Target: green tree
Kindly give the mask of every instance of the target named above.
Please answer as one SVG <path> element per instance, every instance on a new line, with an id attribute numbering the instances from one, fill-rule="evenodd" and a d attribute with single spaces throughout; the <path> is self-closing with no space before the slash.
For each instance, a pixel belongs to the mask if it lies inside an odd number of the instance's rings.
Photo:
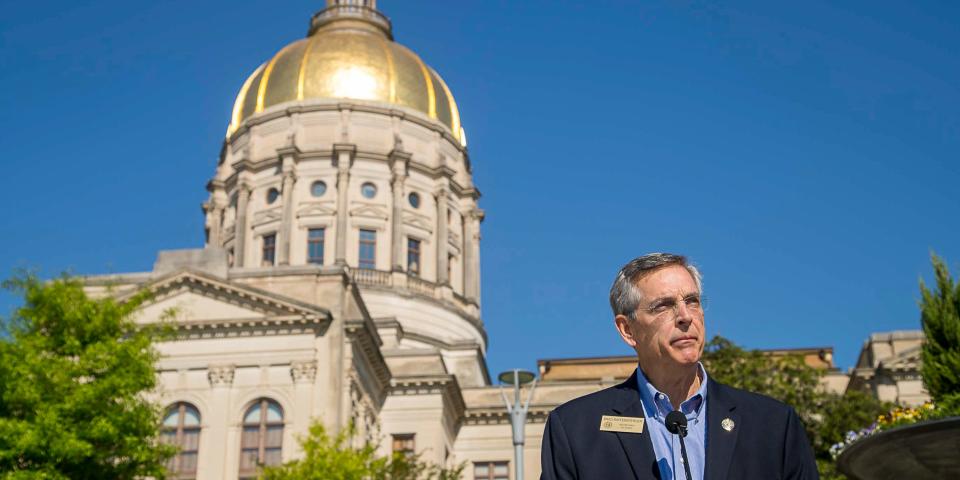
<path id="1" fill-rule="evenodd" d="M 842 395 L 825 392 L 820 385 L 820 380 L 824 372 L 806 364 L 800 355 L 775 356 L 756 350 L 747 350 L 720 336 L 716 336 L 706 345 L 703 361 L 710 375 L 714 380 L 739 388 L 769 396 L 794 407 L 803 422 L 814 451 L 822 479 L 839 479 L 846 478 L 835 471 L 835 466 L 829 451 L 830 447 L 843 439 L 847 431 L 860 429 L 875 421 L 879 415 L 888 411 L 889 407 L 866 393 L 852 392 Z"/>
<path id="2" fill-rule="evenodd" d="M 921 278 L 920 287 L 922 297 L 920 303 L 922 329 L 925 335 L 925 340 L 922 351 L 922 376 L 925 386 L 939 408 L 950 414 L 960 415 L 960 283 L 955 284 L 944 261 L 934 253 L 930 255 L 937 287 L 933 290 L 929 290 Z"/>
<path id="3" fill-rule="evenodd" d="M 359 446 L 353 446 L 356 439 L 356 431 L 352 424 L 332 437 L 320 423 L 315 423 L 310 426 L 308 435 L 298 439 L 305 455 L 301 458 L 279 466 L 265 467 L 260 478 L 266 480 L 445 480 L 460 479 L 464 465 L 448 469 L 422 461 L 419 454 L 409 455 L 395 453 L 388 457 L 377 456 L 378 445 L 370 441 L 362 441 Z"/>
<path id="4" fill-rule="evenodd" d="M 172 453 L 171 448 L 158 443 L 159 410 L 143 397 L 155 387 L 154 362 L 157 356 L 151 345 L 160 330 L 137 328 L 130 318 L 131 313 L 148 297 L 141 293 L 122 303 L 109 298 L 95 300 L 87 297 L 79 281 L 65 277 L 44 283 L 32 276 L 23 274 L 4 282 L 4 287 L 22 294 L 25 304 L 3 322 L 4 334 L 0 342 L 0 479 L 125 479 L 147 476 L 163 478 L 165 461 Z"/>

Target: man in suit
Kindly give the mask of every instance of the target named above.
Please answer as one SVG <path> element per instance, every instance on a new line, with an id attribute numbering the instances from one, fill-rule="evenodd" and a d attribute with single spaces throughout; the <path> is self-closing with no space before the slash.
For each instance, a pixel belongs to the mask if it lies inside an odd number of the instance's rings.
<path id="1" fill-rule="evenodd" d="M 549 414 L 542 443 L 541 480 L 686 479 L 686 474 L 679 436 L 668 430 L 665 417 L 672 411 L 680 411 L 687 420 L 687 431 L 684 439 L 691 480 L 819 479 L 813 454 L 795 410 L 773 399 L 720 384 L 710 378 L 700 362 L 705 342 L 704 315 L 701 300 L 702 289 L 699 271 L 682 256 L 655 252 L 632 260 L 620 270 L 609 293 L 615 323 L 622 340 L 637 352 L 638 369 L 622 384 L 565 403 Z"/>

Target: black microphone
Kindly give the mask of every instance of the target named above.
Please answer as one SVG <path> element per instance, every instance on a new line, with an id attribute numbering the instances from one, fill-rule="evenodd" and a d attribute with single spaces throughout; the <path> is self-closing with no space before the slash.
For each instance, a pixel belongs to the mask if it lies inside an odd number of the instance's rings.
<path id="1" fill-rule="evenodd" d="M 687 433 L 687 417 L 681 412 L 676 410 L 671 412 L 666 416 L 665 423 L 668 431 L 679 436 L 680 442 L 682 460 L 687 480 L 692 480 L 689 464 L 685 447 L 684 438 Z"/>

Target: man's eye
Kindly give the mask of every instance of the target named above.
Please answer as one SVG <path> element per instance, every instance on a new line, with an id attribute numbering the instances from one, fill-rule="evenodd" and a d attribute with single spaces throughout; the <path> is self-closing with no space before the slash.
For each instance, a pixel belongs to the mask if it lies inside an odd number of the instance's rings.
<path id="1" fill-rule="evenodd" d="M 696 297 L 691 297 L 686 299 L 686 304 L 690 306 L 698 306 L 700 303 L 700 299 Z"/>
<path id="2" fill-rule="evenodd" d="M 656 313 L 661 313 L 671 309 L 671 305 L 670 305 L 666 303 L 662 303 L 654 305 L 653 310 Z"/>

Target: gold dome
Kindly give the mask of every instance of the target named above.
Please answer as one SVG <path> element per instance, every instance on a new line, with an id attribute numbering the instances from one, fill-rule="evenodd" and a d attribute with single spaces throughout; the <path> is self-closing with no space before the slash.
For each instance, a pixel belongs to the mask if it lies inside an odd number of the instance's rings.
<path id="1" fill-rule="evenodd" d="M 274 105 L 311 99 L 332 98 L 365 100 L 389 103 L 417 110 L 447 126 L 455 138 L 465 144 L 457 106 L 449 89 L 440 76 L 414 53 L 391 39 L 389 21 L 374 9 L 366 9 L 363 16 L 349 15 L 357 9 L 348 11 L 333 6 L 314 15 L 309 36 L 286 46 L 250 75 L 242 87 L 235 102 L 228 136 L 237 130 L 244 120 Z M 362 17 L 372 18 L 380 23 L 374 23 Z"/>

